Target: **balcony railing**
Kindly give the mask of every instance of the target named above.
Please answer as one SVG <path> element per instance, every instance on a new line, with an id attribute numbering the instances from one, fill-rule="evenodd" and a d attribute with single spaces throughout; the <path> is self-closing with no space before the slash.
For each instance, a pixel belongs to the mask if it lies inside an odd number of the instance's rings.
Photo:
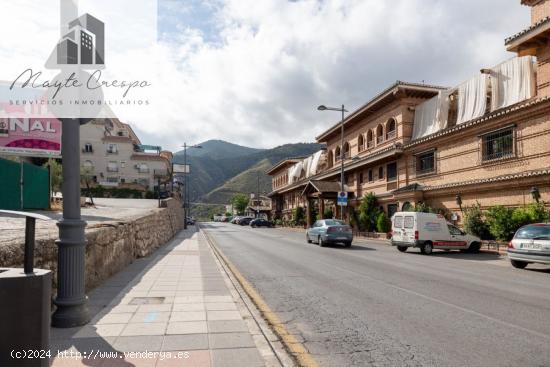
<path id="1" fill-rule="evenodd" d="M 377 144 L 380 144 L 384 142 L 384 136 L 382 135 L 383 136 L 378 136 L 377 139 Z"/>
<path id="2" fill-rule="evenodd" d="M 107 167 L 107 172 L 118 172 L 119 170 L 119 168 L 117 167 Z"/>
<path id="3" fill-rule="evenodd" d="M 107 150 L 106 153 L 109 154 L 118 154 L 118 151 L 116 150 Z"/>
<path id="4" fill-rule="evenodd" d="M 81 152 L 87 154 L 91 154 L 93 153 L 93 149 L 90 149 L 82 148 Z"/>
<path id="5" fill-rule="evenodd" d="M 374 146 L 374 141 L 372 140 L 370 141 L 368 141 L 367 144 L 367 149 L 373 148 Z"/>
<path id="6" fill-rule="evenodd" d="M 396 136 L 396 132 L 394 129 L 393 131 L 389 131 L 387 134 L 387 136 L 386 140 L 390 140 L 395 138 Z"/>

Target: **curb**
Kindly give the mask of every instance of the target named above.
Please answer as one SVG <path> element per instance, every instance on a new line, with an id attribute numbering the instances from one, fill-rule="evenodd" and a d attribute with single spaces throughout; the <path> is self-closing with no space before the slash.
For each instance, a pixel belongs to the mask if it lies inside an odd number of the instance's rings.
<path id="1" fill-rule="evenodd" d="M 224 267 L 228 269 L 228 276 L 234 279 L 250 301 L 252 305 L 258 312 L 260 320 L 256 320 L 261 328 L 264 323 L 269 333 L 273 332 L 279 339 L 275 341 L 265 336 L 283 366 L 319 367 L 317 363 L 304 346 L 291 334 L 286 329 L 284 325 L 277 316 L 270 308 L 260 295 L 239 271 L 227 258 L 219 248 L 215 244 L 207 232 L 201 229 L 201 232 Z M 277 348 L 279 343 L 282 348 Z M 253 313 L 253 310 L 249 310 Z"/>

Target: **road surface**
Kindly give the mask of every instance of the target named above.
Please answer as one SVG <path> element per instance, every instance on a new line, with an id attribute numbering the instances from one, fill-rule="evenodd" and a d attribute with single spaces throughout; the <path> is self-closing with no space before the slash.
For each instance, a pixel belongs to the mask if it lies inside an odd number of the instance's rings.
<path id="1" fill-rule="evenodd" d="M 525 270 L 513 269 L 506 260 L 492 254 L 471 254 L 436 252 L 431 256 L 420 255 L 416 249 L 402 254 L 394 248 L 380 243 L 361 243 L 348 249 L 338 246 L 323 248 L 306 242 L 304 233 L 278 229 L 254 229 L 226 223 L 210 223 L 202 225 L 221 250 L 261 295 L 270 307 L 285 323 L 286 328 L 298 338 L 321 366 L 550 366 L 550 267 L 530 266 Z"/>

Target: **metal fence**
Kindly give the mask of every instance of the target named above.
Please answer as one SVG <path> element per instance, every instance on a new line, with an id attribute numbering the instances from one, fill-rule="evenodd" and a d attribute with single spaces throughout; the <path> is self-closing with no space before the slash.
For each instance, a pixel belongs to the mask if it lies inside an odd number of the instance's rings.
<path id="1" fill-rule="evenodd" d="M 23 162 L 16 162 L 0 158 L 0 209 L 12 210 L 33 209 L 47 209 L 49 206 L 49 198 L 50 194 L 49 187 L 50 182 L 48 169 Z"/>

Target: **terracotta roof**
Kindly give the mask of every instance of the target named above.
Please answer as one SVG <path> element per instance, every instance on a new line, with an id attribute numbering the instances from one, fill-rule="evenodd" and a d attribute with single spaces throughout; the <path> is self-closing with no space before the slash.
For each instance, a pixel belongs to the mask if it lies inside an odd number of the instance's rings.
<path id="1" fill-rule="evenodd" d="M 505 108 L 495 111 L 484 116 L 440 131 L 422 138 L 417 139 L 404 145 L 404 149 L 409 148 L 420 144 L 455 132 L 481 123 L 507 114 L 515 111 L 522 110 L 528 107 L 534 106 L 550 100 L 550 96 L 546 96 L 538 99 L 533 99 Z"/>
<path id="2" fill-rule="evenodd" d="M 302 192 L 302 196 L 310 185 L 314 188 L 321 193 L 336 193 L 340 192 L 341 188 L 341 182 L 332 181 L 310 180 Z M 350 187 L 344 184 L 344 191 L 350 192 Z"/>
<path id="3" fill-rule="evenodd" d="M 440 185 L 432 186 L 428 186 L 424 187 L 424 191 L 429 191 L 448 188 L 465 186 L 504 181 L 520 179 L 520 178 L 537 177 L 539 176 L 550 175 L 550 168 L 540 170 L 528 171 L 515 174 L 503 175 L 485 179 L 481 179 L 465 181 Z"/>
<path id="4" fill-rule="evenodd" d="M 347 116 L 344 121 L 344 125 L 358 117 L 366 113 L 371 113 L 376 111 L 385 106 L 396 98 L 395 93 L 400 90 L 412 93 L 417 93 L 419 97 L 429 98 L 433 97 L 439 90 L 449 89 L 446 87 L 415 83 L 409 83 L 401 81 L 397 81 L 387 88 Z M 338 129 L 342 121 L 340 121 L 315 138 L 319 142 L 333 133 Z"/>
<path id="5" fill-rule="evenodd" d="M 515 40 L 523 36 L 533 32 L 542 27 L 550 22 L 550 16 L 542 19 L 533 24 L 529 27 L 505 39 L 505 45 L 508 45 Z"/>
<path id="6" fill-rule="evenodd" d="M 284 166 L 285 164 L 296 163 L 308 157 L 309 156 L 302 156 L 298 157 L 293 157 L 287 158 L 282 160 L 277 163 L 266 172 L 269 175 Z"/>

